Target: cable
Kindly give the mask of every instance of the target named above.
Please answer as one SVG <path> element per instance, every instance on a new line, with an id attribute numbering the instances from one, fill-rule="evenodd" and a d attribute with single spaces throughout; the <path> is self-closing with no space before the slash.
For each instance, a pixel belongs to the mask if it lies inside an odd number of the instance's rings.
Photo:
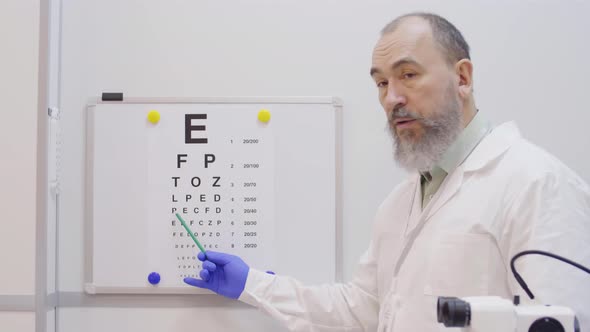
<path id="1" fill-rule="evenodd" d="M 519 257 L 530 254 L 536 254 L 548 256 L 559 260 L 574 266 L 590 274 L 590 269 L 580 264 L 560 256 L 555 254 L 543 251 L 537 250 L 528 250 L 519 253 L 512 258 L 510 263 L 513 274 L 515 278 L 519 284 L 524 290 L 530 298 L 530 299 L 534 299 L 534 295 L 530 290 L 524 280 L 516 270 L 514 263 Z"/>

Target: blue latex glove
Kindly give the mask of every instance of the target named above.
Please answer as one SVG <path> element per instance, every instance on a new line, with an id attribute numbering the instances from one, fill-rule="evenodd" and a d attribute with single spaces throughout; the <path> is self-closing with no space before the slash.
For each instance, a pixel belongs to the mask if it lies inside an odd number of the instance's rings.
<path id="1" fill-rule="evenodd" d="M 239 298 L 244 289 L 249 270 L 249 266 L 238 256 L 212 251 L 206 251 L 206 256 L 200 251 L 197 258 L 203 262 L 202 269 L 199 274 L 202 280 L 193 278 L 185 278 L 184 282 L 193 286 L 208 289 L 218 294 L 234 299 Z"/>

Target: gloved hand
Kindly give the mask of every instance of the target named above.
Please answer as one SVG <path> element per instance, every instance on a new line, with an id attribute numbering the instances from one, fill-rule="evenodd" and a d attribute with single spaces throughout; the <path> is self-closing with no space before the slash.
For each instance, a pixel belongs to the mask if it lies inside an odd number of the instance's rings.
<path id="1" fill-rule="evenodd" d="M 200 251 L 197 258 L 203 262 L 202 269 L 199 274 L 202 280 L 193 278 L 185 278 L 184 282 L 193 286 L 208 289 L 218 294 L 234 299 L 239 298 L 244 289 L 249 270 L 249 266 L 238 256 L 212 251 L 206 251 L 206 256 Z"/>

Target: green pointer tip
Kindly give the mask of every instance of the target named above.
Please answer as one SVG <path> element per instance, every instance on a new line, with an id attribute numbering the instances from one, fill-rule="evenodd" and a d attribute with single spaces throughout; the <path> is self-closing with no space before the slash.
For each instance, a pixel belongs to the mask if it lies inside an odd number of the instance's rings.
<path id="1" fill-rule="evenodd" d="M 205 250 L 193 234 L 185 222 L 179 214 L 180 213 L 176 213 L 176 217 L 178 218 L 182 225 L 186 230 L 187 232 L 196 244 L 202 253 L 206 256 Z"/>

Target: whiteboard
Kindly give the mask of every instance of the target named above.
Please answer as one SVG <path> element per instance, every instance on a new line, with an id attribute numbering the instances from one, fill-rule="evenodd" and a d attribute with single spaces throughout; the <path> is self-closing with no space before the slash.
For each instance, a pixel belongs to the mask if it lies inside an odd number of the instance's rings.
<path id="1" fill-rule="evenodd" d="M 220 251 L 239 255 L 253 268 L 293 276 L 307 283 L 335 282 L 339 277 L 341 266 L 341 104 L 332 97 L 286 98 L 253 98 L 127 99 L 123 101 L 93 101 L 87 106 L 85 262 L 85 289 L 87 293 L 140 293 L 159 294 L 207 293 L 183 283 L 183 277 L 197 277 L 202 263 L 196 257 L 199 249 L 176 217 L 177 213 L 185 220 L 192 234 L 206 250 Z M 260 117 L 261 112 L 270 115 L 270 120 Z M 155 273 L 159 276 L 159 280 L 147 278 Z"/>

